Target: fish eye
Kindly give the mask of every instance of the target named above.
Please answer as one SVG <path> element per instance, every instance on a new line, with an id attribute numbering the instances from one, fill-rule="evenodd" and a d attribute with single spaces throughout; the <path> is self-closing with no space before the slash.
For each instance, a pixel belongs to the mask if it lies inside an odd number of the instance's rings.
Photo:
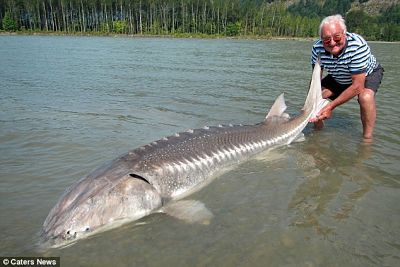
<path id="1" fill-rule="evenodd" d="M 90 231 L 90 227 L 88 225 L 85 229 L 86 232 Z"/>

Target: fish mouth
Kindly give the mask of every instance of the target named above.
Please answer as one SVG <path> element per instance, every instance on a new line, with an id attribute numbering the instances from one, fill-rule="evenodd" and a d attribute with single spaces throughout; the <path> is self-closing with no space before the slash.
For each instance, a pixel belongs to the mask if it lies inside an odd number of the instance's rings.
<path id="1" fill-rule="evenodd" d="M 65 230 L 60 233 L 52 231 L 51 229 L 46 232 L 43 228 L 40 234 L 39 241 L 39 247 L 45 251 L 51 249 L 62 249 L 70 246 L 76 243 L 80 240 L 92 237 L 92 236 L 97 234 L 97 233 L 102 231 L 103 228 L 95 227 L 86 227 L 83 231 L 69 230 Z"/>
<path id="2" fill-rule="evenodd" d="M 39 239 L 38 249 L 41 251 L 46 251 L 50 249 L 54 249 L 63 248 L 70 246 L 77 242 L 78 238 L 77 232 L 76 232 L 72 235 L 66 232 L 59 234 L 55 234 L 47 232 L 42 231 L 40 235 L 40 241 Z"/>
<path id="3" fill-rule="evenodd" d="M 62 249 L 71 246 L 77 242 L 78 240 L 77 238 L 69 239 L 65 239 L 60 236 L 52 236 L 54 237 L 49 237 L 43 238 L 39 241 L 38 248 L 38 250 L 44 252 L 53 249 Z"/>

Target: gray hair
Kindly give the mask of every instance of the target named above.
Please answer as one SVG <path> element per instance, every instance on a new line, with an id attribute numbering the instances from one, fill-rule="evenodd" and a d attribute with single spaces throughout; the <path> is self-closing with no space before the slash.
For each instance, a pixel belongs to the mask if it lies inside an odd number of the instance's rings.
<path id="1" fill-rule="evenodd" d="M 319 28 L 319 35 L 321 36 L 323 26 L 329 24 L 336 23 L 336 21 L 340 25 L 344 32 L 345 34 L 347 31 L 347 27 L 346 27 L 344 18 L 339 14 L 335 14 L 337 15 L 332 15 L 324 18 L 321 22 Z"/>

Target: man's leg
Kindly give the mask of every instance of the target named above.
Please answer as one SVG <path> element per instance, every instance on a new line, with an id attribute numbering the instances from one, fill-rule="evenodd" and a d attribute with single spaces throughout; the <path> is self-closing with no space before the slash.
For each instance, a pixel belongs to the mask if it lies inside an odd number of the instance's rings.
<path id="1" fill-rule="evenodd" d="M 367 88 L 363 88 L 365 89 L 360 93 L 358 97 L 358 101 L 360 105 L 360 111 L 361 119 L 363 127 L 363 135 L 364 139 L 369 140 L 373 139 L 372 138 L 376 119 L 376 113 L 375 94 L 373 90 Z"/>

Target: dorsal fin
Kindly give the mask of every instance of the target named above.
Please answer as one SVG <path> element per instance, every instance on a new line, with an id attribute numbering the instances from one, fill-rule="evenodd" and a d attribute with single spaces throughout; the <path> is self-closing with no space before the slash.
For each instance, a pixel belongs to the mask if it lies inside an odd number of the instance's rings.
<path id="1" fill-rule="evenodd" d="M 282 95 L 279 95 L 270 109 L 265 119 L 266 120 L 274 116 L 281 117 L 284 113 L 287 107 L 285 103 L 284 97 L 284 93 L 280 94 Z"/>

